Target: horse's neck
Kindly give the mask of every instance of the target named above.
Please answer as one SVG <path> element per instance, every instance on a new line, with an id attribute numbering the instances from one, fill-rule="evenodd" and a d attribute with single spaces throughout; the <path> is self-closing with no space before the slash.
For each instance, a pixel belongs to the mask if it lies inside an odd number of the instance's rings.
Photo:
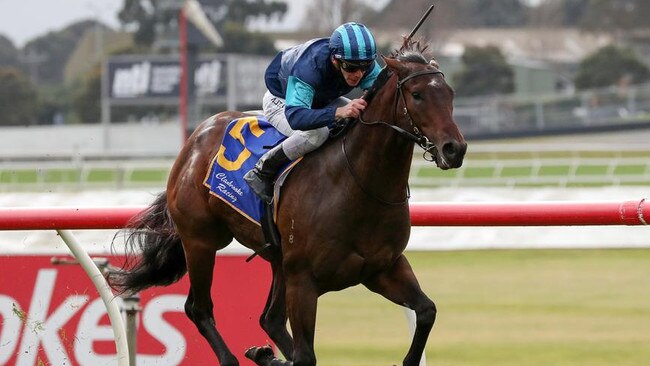
<path id="1" fill-rule="evenodd" d="M 365 125 L 359 122 L 348 134 L 345 144 L 347 156 L 359 179 L 361 184 L 370 191 L 381 195 L 382 199 L 396 202 L 404 199 L 407 186 L 414 145 L 389 127 L 384 125 Z M 380 118 L 374 114 L 368 113 L 369 119 L 363 118 L 369 122 L 376 120 L 387 120 L 387 116 Z"/>

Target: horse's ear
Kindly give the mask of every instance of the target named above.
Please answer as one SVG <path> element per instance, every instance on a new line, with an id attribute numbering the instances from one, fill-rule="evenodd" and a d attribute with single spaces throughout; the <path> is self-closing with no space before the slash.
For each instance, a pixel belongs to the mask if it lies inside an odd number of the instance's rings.
<path id="1" fill-rule="evenodd" d="M 389 69 L 390 69 L 396 73 L 399 73 L 399 71 L 404 69 L 404 68 L 402 64 L 399 60 L 392 58 L 384 57 L 383 55 L 381 56 Z"/>

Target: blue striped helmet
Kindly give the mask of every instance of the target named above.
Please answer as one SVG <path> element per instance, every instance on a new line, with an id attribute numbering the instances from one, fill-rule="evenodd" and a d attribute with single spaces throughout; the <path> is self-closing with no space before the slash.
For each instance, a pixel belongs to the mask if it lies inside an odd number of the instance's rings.
<path id="1" fill-rule="evenodd" d="M 330 38 L 329 47 L 333 56 L 338 59 L 357 61 L 367 61 L 376 59 L 376 45 L 375 40 L 371 32 L 365 25 L 358 23 L 350 22 L 342 25 L 335 29 Z"/>

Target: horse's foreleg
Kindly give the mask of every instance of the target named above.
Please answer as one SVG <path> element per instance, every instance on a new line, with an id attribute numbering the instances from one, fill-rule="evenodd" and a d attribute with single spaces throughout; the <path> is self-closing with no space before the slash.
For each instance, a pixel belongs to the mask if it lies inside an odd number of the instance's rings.
<path id="1" fill-rule="evenodd" d="M 293 366 L 312 366 L 316 365 L 316 359 L 314 349 L 314 339 L 318 293 L 309 272 L 300 274 L 290 275 L 286 276 L 286 284 L 287 288 L 286 293 L 287 309 L 294 342 L 294 349 Z"/>
<path id="2" fill-rule="evenodd" d="M 191 289 L 185 306 L 185 310 L 188 316 L 194 323 L 203 337 L 207 340 L 217 357 L 221 366 L 238 366 L 239 362 L 229 349 L 216 328 L 213 312 L 213 305 L 210 292 L 212 280 L 213 268 L 215 261 L 215 249 L 208 244 L 194 241 L 188 245 L 188 241 L 184 240 L 184 244 L 187 266 L 190 278 L 190 283 Z"/>
<path id="3" fill-rule="evenodd" d="M 408 352 L 403 361 L 403 366 L 415 366 L 419 365 L 428 337 L 436 318 L 436 308 L 434 303 L 423 293 L 415 276 L 406 258 L 402 255 L 396 262 L 392 268 L 375 276 L 369 280 L 364 282 L 365 286 L 372 291 L 378 293 L 396 304 L 405 306 L 415 311 L 416 315 L 416 327 L 414 336 Z"/>
<path id="4" fill-rule="evenodd" d="M 280 350 L 287 360 L 293 360 L 293 340 L 286 327 L 287 318 L 286 311 L 286 291 L 285 280 L 280 257 L 271 261 L 273 277 L 272 284 L 264 311 L 261 316 L 260 321 L 261 326 Z"/>

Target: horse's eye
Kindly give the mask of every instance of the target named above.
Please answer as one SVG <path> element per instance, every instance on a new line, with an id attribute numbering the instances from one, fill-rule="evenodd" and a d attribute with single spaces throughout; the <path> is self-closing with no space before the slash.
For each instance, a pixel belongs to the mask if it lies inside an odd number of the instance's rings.
<path id="1" fill-rule="evenodd" d="M 411 94 L 414 100 L 419 101 L 423 100 L 423 99 L 422 95 L 418 92 L 412 92 Z"/>

